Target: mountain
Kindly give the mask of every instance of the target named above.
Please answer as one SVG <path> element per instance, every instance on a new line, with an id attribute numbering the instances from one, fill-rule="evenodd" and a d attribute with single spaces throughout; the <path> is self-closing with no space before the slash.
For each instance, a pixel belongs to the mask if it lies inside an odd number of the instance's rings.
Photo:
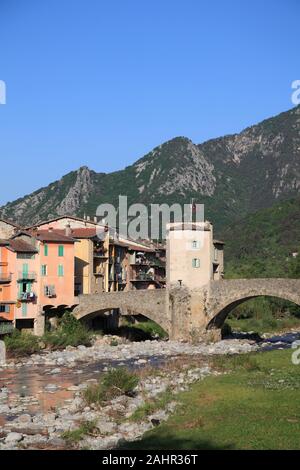
<path id="1" fill-rule="evenodd" d="M 65 214 L 83 216 L 82 214 L 95 215 L 97 206 L 101 203 L 117 204 L 119 194 L 128 196 L 128 203 L 140 202 L 145 204 L 156 203 L 189 203 L 191 198 L 205 205 L 205 216 L 213 221 L 220 234 L 225 226 L 247 214 L 266 207 L 272 206 L 275 202 L 297 196 L 300 186 L 300 105 L 286 112 L 248 128 L 240 133 L 210 140 L 198 145 L 184 137 L 177 137 L 157 147 L 135 163 L 120 171 L 108 174 L 95 172 L 86 167 L 82 167 L 50 185 L 0 208 L 0 217 L 8 218 L 25 225 L 32 224 L 45 219 Z"/>
<path id="2" fill-rule="evenodd" d="M 300 273 L 300 197 L 277 203 L 272 208 L 262 209 L 253 214 L 248 215 L 237 223 L 233 224 L 225 229 L 223 234 L 226 241 L 225 253 L 226 257 L 226 277 L 246 278 L 269 277 L 299 277 Z M 295 271 L 297 267 L 297 274 Z"/>

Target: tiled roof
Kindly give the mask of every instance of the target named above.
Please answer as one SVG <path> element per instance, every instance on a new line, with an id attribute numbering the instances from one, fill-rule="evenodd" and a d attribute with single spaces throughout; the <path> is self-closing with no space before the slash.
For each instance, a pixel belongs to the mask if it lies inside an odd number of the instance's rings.
<path id="1" fill-rule="evenodd" d="M 71 219 L 71 220 L 83 222 L 88 224 L 104 226 L 102 224 L 93 220 L 89 220 L 74 216 L 69 215 L 65 215 L 63 216 L 59 216 L 55 218 L 49 220 L 43 221 L 39 223 L 29 227 L 26 227 L 29 229 L 42 226 L 43 225 L 48 224 L 52 222 L 55 222 L 59 220 L 66 219 Z"/>
<path id="2" fill-rule="evenodd" d="M 70 243 L 74 243 L 75 241 L 73 238 L 61 233 L 57 230 L 50 231 L 46 230 L 42 230 L 34 233 L 33 235 L 37 240 L 45 242 L 55 242 Z"/>
<path id="3" fill-rule="evenodd" d="M 70 230 L 70 236 L 77 239 L 84 238 L 92 238 L 96 236 L 97 234 L 97 229 L 95 228 L 75 228 Z M 62 235 L 66 236 L 66 231 L 63 229 L 55 229 L 54 232 Z"/>
<path id="4" fill-rule="evenodd" d="M 35 247 L 29 243 L 21 239 L 14 238 L 10 240 L 9 241 L 9 246 L 12 250 L 16 252 L 29 253 L 37 253 L 37 251 Z"/>

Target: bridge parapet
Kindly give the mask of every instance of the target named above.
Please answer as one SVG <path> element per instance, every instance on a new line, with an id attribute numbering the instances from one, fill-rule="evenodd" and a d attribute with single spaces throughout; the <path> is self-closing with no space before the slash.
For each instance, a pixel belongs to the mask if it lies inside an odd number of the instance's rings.
<path id="1" fill-rule="evenodd" d="M 119 309 L 121 315 L 143 315 L 161 325 L 164 330 L 170 332 L 170 321 L 167 315 L 166 305 L 167 301 L 167 291 L 163 289 L 156 290 L 145 290 L 125 291 L 105 293 L 86 295 L 81 295 L 78 299 L 79 303 L 73 312 L 77 319 L 88 318 L 102 311 L 103 312 L 115 309 Z"/>

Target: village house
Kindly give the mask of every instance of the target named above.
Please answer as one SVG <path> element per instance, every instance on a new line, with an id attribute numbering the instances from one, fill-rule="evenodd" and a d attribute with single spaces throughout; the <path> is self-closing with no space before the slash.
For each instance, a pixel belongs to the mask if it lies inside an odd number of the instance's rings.
<path id="1" fill-rule="evenodd" d="M 6 220 L 0 218 L 0 239 L 5 240 L 6 240 L 12 237 L 20 228 L 14 223 L 10 221 Z"/>
<path id="2" fill-rule="evenodd" d="M 52 310 L 63 310 L 74 306 L 74 247 L 75 239 L 50 231 L 38 231 L 34 236 L 27 232 L 21 232 L 11 238 L 8 242 L 2 243 L 1 248 L 2 270 L 2 276 L 8 276 L 7 282 L 0 298 L 1 309 L 5 310 L 4 319 L 12 321 L 15 327 L 21 330 L 29 330 L 38 335 L 44 334 L 45 312 Z"/>
<path id="3" fill-rule="evenodd" d="M 109 227 L 104 224 L 98 223 L 96 218 L 89 218 L 83 219 L 75 217 L 63 216 L 44 222 L 29 229 L 33 234 L 38 230 L 51 230 L 70 236 L 80 242 L 75 244 L 75 295 L 88 294 L 126 290 L 162 288 L 165 284 L 165 254 L 164 249 L 160 244 L 159 249 L 150 243 L 133 241 L 119 236 L 114 228 Z"/>

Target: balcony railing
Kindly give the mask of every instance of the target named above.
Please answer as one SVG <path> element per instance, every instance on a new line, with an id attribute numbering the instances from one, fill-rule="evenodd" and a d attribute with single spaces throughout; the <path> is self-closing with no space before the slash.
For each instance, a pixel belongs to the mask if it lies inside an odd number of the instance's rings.
<path id="1" fill-rule="evenodd" d="M 23 302 L 32 302 L 36 300 L 36 294 L 33 292 L 25 292 L 27 293 L 22 293 L 18 295 L 18 301 Z"/>
<path id="2" fill-rule="evenodd" d="M 11 274 L 5 273 L 6 274 L 1 273 L 0 276 L 0 283 L 7 283 L 11 282 Z"/>
<path id="3" fill-rule="evenodd" d="M 37 281 L 36 280 L 37 277 L 36 272 L 30 271 L 32 272 L 19 272 L 18 275 L 18 282 L 21 282 L 25 280 L 33 281 Z"/>
<path id="4" fill-rule="evenodd" d="M 132 279 L 132 282 L 139 281 L 152 281 L 154 280 L 154 276 L 152 274 L 144 273 L 140 273 L 136 275 L 135 279 Z"/>

